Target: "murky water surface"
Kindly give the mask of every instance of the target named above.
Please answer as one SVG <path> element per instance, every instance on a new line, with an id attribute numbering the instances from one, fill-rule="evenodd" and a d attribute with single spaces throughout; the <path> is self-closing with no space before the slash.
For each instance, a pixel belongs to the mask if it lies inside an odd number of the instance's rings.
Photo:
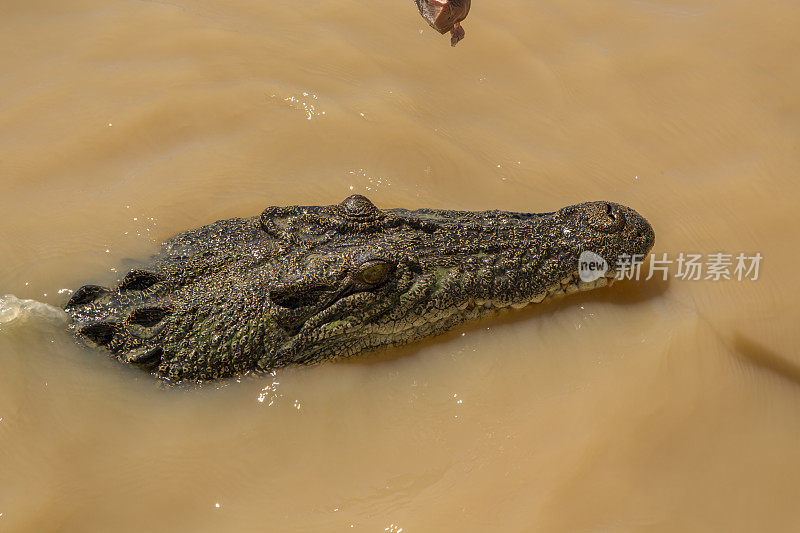
<path id="1" fill-rule="evenodd" d="M 465 39 L 454 49 L 420 19 L 412 1 L 395 0 L 12 1 L 0 7 L 0 293 L 36 301 L 4 306 L 0 326 L 0 529 L 14 531 L 76 530 L 432 531 L 790 531 L 800 521 L 800 363 L 797 303 L 800 80 L 800 6 L 795 0 L 729 1 L 474 0 Z M 336 203 L 353 192 L 368 195 L 378 206 L 547 211 L 584 200 L 609 199 L 637 208 L 656 227 L 656 257 L 675 261 L 681 254 L 733 254 L 732 280 L 683 280 L 672 263 L 667 280 L 633 281 L 463 327 L 439 338 L 338 363 L 290 369 L 210 386 L 163 388 L 148 376 L 76 345 L 54 316 L 35 302 L 62 305 L 69 289 L 90 281 L 110 282 L 176 232 L 223 218 L 254 215 L 268 205 Z M 733 271 L 737 254 L 762 255 L 758 280 L 736 280 Z"/>

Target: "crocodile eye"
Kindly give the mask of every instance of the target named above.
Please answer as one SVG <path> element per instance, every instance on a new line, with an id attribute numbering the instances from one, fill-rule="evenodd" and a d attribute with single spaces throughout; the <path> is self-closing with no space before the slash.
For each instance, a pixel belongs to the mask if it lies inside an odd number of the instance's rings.
<path id="1" fill-rule="evenodd" d="M 357 280 L 369 286 L 374 286 L 383 283 L 387 279 L 391 272 L 393 267 L 390 263 L 380 260 L 375 261 L 369 261 L 359 266 L 359 270 L 356 276 Z"/>

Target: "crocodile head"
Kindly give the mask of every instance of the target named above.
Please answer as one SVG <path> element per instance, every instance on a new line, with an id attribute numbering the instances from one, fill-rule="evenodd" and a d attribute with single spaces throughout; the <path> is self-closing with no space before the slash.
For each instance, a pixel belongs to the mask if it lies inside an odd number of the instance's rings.
<path id="1" fill-rule="evenodd" d="M 588 283 L 578 277 L 579 256 L 589 250 L 614 266 L 621 255 L 647 254 L 654 243 L 654 232 L 646 220 L 630 208 L 608 202 L 585 203 L 542 214 L 491 211 L 475 212 L 423 209 L 377 209 L 365 196 L 353 195 L 337 206 L 269 207 L 258 217 L 222 221 L 174 236 L 144 268 L 130 271 L 114 289 L 89 284 L 77 290 L 66 306 L 79 336 L 105 348 L 122 360 L 171 379 L 209 380 L 254 370 L 266 370 L 292 363 L 308 363 L 355 354 L 377 346 L 402 344 L 445 331 L 454 325 L 508 308 L 519 308 L 567 293 L 607 285 L 615 271 Z"/>

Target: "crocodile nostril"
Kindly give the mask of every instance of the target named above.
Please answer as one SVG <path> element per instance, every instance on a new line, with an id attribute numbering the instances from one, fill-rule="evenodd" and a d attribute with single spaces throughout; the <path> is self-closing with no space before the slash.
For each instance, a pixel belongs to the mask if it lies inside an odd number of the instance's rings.
<path id="1" fill-rule="evenodd" d="M 618 232 L 625 227 L 625 217 L 619 205 L 608 202 L 593 204 L 588 212 L 588 225 L 594 229 L 603 233 L 613 233 Z"/>
<path id="2" fill-rule="evenodd" d="M 110 343 L 113 337 L 116 327 L 115 323 L 99 322 L 82 327 L 78 333 L 91 341 L 99 345 L 106 345 Z"/>
<path id="3" fill-rule="evenodd" d="M 166 316 L 171 313 L 171 309 L 164 307 L 142 307 L 133 311 L 127 319 L 129 323 L 147 327 L 151 327 L 156 325 Z"/>
<path id="4" fill-rule="evenodd" d="M 64 308 L 69 309 L 79 305 L 83 305 L 94 301 L 104 294 L 110 292 L 110 290 L 104 287 L 96 285 L 86 285 L 79 288 L 72 296 Z"/>
<path id="5" fill-rule="evenodd" d="M 135 290 L 145 290 L 164 280 L 160 275 L 150 272 L 142 270 L 131 270 L 124 278 L 119 287 L 120 291 Z"/>

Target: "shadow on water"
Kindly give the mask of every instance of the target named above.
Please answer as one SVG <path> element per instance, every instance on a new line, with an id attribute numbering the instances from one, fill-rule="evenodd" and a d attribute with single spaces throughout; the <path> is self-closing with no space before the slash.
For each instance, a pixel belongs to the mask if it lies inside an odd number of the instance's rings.
<path id="1" fill-rule="evenodd" d="M 800 385 L 800 363 L 793 361 L 790 357 L 780 354 L 741 334 L 738 333 L 734 335 L 733 346 L 734 352 L 737 357 L 750 364 L 767 371 L 791 382 L 796 385 Z"/>

